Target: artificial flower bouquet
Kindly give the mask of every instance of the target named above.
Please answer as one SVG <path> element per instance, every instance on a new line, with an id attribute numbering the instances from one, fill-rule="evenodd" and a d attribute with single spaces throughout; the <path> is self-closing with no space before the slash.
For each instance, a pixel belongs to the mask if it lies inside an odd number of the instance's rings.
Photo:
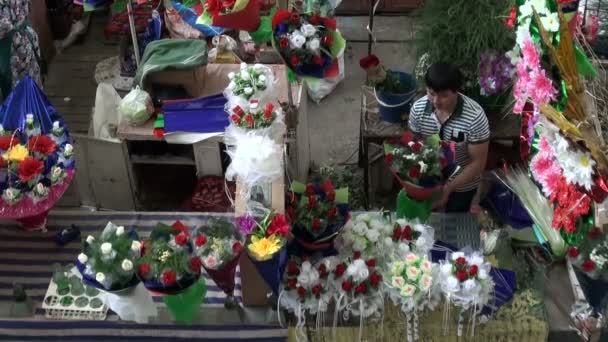
<path id="1" fill-rule="evenodd" d="M 398 219 L 393 223 L 392 240 L 395 247 L 395 254 L 399 257 L 404 257 L 407 252 L 412 251 L 421 255 L 426 255 L 433 247 L 435 241 L 433 228 L 416 220 L 410 221 L 403 219 Z"/>
<path id="2" fill-rule="evenodd" d="M 381 211 L 377 213 L 363 213 L 356 216 L 347 222 L 342 232 L 336 241 L 336 246 L 340 253 L 349 255 L 355 252 L 361 253 L 365 257 L 370 257 L 382 260 L 388 260 L 392 251 L 396 247 L 391 236 L 394 227 Z"/>
<path id="3" fill-rule="evenodd" d="M 202 22 L 211 25 L 231 29 L 251 32 L 256 31 L 260 24 L 260 6 L 257 0 L 205 0 L 205 12 L 203 16 Z"/>
<path id="4" fill-rule="evenodd" d="M 262 102 L 273 100 L 275 79 L 272 71 L 268 66 L 260 64 L 249 65 L 246 63 L 241 63 L 239 72 L 231 72 L 227 75 L 230 81 L 224 92 L 224 96 L 228 99 L 230 105 L 236 105 L 246 103 L 252 99 L 256 99 Z M 237 103 L 240 99 L 241 103 Z"/>
<path id="5" fill-rule="evenodd" d="M 323 250 L 331 248 L 331 242 L 335 239 L 350 217 L 348 203 L 348 188 L 336 189 L 329 179 L 321 183 L 310 183 L 306 185 L 298 182 L 293 182 L 291 188 L 292 192 L 288 193 L 288 206 L 287 213 L 293 227 L 292 231 L 295 237 L 306 249 L 319 250 Z"/>
<path id="6" fill-rule="evenodd" d="M 138 264 L 138 275 L 147 289 L 151 292 L 169 295 L 179 293 L 191 286 L 198 280 L 201 274 L 201 259 L 196 255 L 190 234 L 181 222 L 176 222 L 172 227 L 160 223 L 152 232 L 149 239 L 142 242 L 143 254 Z"/>
<path id="7" fill-rule="evenodd" d="M 238 105 L 233 106 L 229 110 L 230 120 L 232 124 L 240 128 L 251 130 L 269 128 L 276 120 L 280 113 L 278 109 L 271 103 L 268 103 L 262 108 L 258 100 L 251 100 L 244 108 Z"/>
<path id="8" fill-rule="evenodd" d="M 608 283 L 608 241 L 602 231 L 598 228 L 593 228 L 588 231 L 586 237 L 578 247 L 572 246 L 568 249 L 567 256 L 574 266 L 591 279 L 598 279 Z"/>

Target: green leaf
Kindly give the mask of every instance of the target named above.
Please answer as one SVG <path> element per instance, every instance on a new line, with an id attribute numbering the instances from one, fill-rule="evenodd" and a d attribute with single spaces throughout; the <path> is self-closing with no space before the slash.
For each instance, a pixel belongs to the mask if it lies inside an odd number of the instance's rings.
<path id="1" fill-rule="evenodd" d="M 342 188 L 335 191 L 336 195 L 336 202 L 340 204 L 348 204 L 349 202 L 349 193 L 348 188 Z"/>
<path id="2" fill-rule="evenodd" d="M 305 193 L 306 189 L 306 185 L 302 183 L 295 181 L 291 183 L 291 189 L 294 193 L 301 194 Z"/>
<path id="3" fill-rule="evenodd" d="M 432 146 L 436 146 L 440 143 L 441 139 L 438 134 L 434 134 L 429 136 L 428 136 L 425 141 L 426 144 Z"/>
<path id="4" fill-rule="evenodd" d="M 384 153 L 387 154 L 392 154 L 395 148 L 393 145 L 386 143 L 384 145 Z"/>

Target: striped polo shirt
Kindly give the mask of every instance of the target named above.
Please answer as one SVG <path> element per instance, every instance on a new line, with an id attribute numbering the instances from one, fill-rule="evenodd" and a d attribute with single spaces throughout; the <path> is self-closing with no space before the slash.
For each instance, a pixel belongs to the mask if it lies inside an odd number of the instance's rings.
<path id="1" fill-rule="evenodd" d="M 423 97 L 416 101 L 411 108 L 409 119 L 409 126 L 410 130 L 425 137 L 434 134 L 439 134 L 442 140 L 455 142 L 455 159 L 461 170 L 471 162 L 467 147 L 468 144 L 479 144 L 489 141 L 490 135 L 490 131 L 487 118 L 481 106 L 473 100 L 466 96 L 459 93 L 457 106 L 453 114 L 441 125 L 436 116 L 432 105 L 426 96 Z M 454 191 L 458 192 L 462 192 L 476 189 L 480 181 L 480 175 L 471 182 Z"/>

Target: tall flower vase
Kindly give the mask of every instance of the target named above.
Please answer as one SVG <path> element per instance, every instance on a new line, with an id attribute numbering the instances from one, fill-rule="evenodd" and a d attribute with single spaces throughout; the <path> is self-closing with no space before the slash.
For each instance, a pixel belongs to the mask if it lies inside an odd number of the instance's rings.
<path id="1" fill-rule="evenodd" d="M 226 295 L 224 305 L 226 309 L 234 309 L 238 304 L 234 296 L 235 282 L 235 278 L 236 268 L 239 263 L 240 257 L 240 252 L 233 260 L 229 262 L 224 264 L 222 268 L 216 269 L 211 269 L 203 266 L 205 270 L 210 277 L 213 281 Z"/>

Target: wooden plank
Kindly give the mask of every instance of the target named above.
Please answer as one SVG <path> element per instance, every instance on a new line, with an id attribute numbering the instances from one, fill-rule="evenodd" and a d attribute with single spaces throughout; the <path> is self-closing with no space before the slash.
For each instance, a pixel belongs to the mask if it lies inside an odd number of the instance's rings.
<path id="1" fill-rule="evenodd" d="M 311 158 L 310 153 L 310 138 L 308 118 L 308 105 L 307 88 L 304 86 L 300 86 L 300 91 L 296 93 L 298 96 L 297 104 L 298 110 L 298 121 L 296 129 L 296 147 L 297 151 L 296 155 L 297 159 L 297 175 L 294 177 L 301 182 L 307 183 L 308 174 L 309 174 Z"/>

